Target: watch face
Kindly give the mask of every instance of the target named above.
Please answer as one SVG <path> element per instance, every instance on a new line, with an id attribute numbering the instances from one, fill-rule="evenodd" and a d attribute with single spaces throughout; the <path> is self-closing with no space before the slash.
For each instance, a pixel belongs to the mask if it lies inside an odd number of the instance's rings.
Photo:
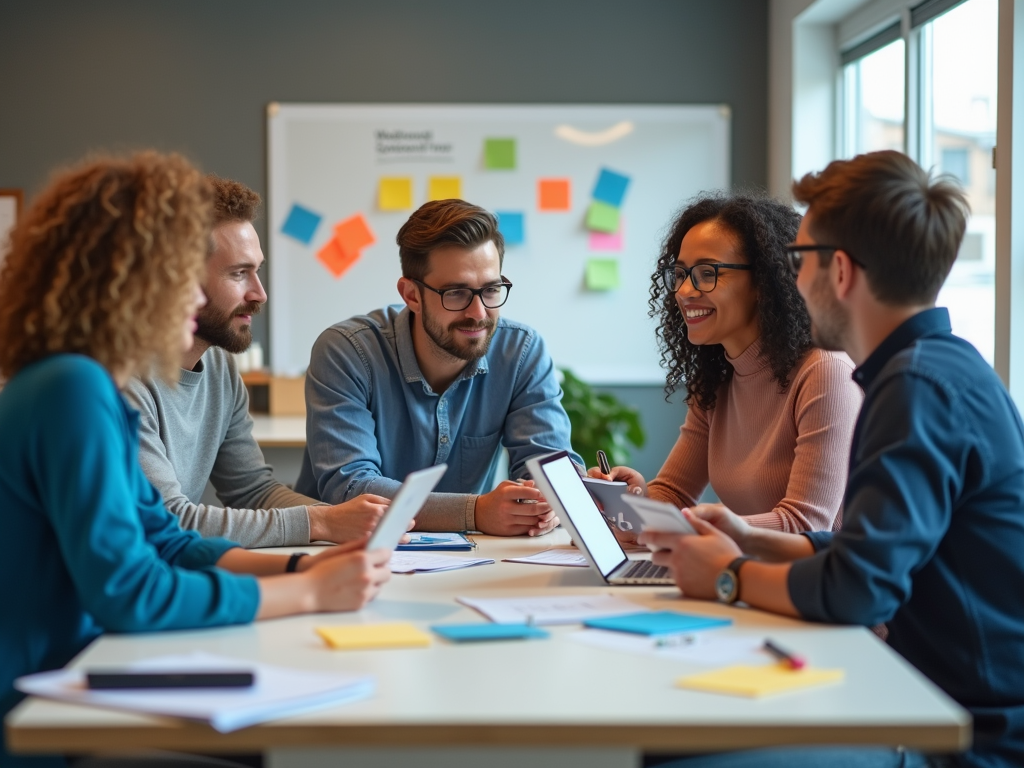
<path id="1" fill-rule="evenodd" d="M 737 586 L 737 581 L 735 576 L 730 570 L 725 570 L 718 575 L 715 585 L 716 593 L 719 600 L 729 603 L 733 602 Z"/>

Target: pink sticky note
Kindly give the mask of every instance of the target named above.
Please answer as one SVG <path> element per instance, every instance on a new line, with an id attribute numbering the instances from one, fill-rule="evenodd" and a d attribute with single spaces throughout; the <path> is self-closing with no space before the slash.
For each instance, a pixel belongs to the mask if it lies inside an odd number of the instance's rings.
<path id="1" fill-rule="evenodd" d="M 623 240 L 625 224 L 625 217 L 620 217 L 620 222 L 618 230 L 614 233 L 606 233 L 592 230 L 589 234 L 589 250 L 594 251 L 610 251 L 621 252 L 623 249 Z"/>

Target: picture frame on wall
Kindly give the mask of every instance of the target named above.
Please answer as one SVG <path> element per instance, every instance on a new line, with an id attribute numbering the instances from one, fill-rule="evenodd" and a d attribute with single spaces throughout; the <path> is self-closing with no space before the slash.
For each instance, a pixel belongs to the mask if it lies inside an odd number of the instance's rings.
<path id="1" fill-rule="evenodd" d="M 0 260 L 7 254 L 9 235 L 19 218 L 23 204 L 23 193 L 21 189 L 0 188 Z"/>

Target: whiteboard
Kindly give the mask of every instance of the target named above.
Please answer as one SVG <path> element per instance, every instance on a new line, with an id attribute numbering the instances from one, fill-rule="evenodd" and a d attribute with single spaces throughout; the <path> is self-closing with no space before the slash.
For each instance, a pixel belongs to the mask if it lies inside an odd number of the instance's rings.
<path id="1" fill-rule="evenodd" d="M 308 366 L 310 350 L 319 333 L 336 322 L 399 301 L 396 285 L 400 271 L 395 235 L 412 211 L 427 200 L 429 177 L 461 176 L 463 198 L 493 211 L 523 212 L 524 243 L 506 246 L 503 274 L 515 285 L 501 315 L 534 326 L 544 337 L 556 364 L 595 384 L 650 384 L 663 382 L 652 319 L 647 316 L 650 279 L 667 226 L 686 200 L 701 191 L 728 188 L 730 112 L 726 106 L 388 105 L 270 104 L 268 108 L 269 239 L 271 367 L 278 373 L 295 376 Z M 631 179 L 621 205 L 623 242 L 620 251 L 594 251 L 585 218 L 602 167 Z M 315 256 L 333 236 L 333 225 L 358 213 L 364 216 L 376 239 L 345 274 L 336 279 Z M 378 209 L 378 184 L 381 177 L 407 177 L 413 180 L 412 208 L 401 212 Z M 572 202 L 567 213 L 538 210 L 538 179 L 570 178 Z M 323 217 L 308 245 L 280 231 L 295 203 Z M 620 284 L 611 290 L 589 290 L 585 280 L 588 258 L 617 259 Z M 483 149 L 488 138 L 515 138 L 515 170 L 488 170 Z M 414 136 L 402 147 L 393 138 Z"/>

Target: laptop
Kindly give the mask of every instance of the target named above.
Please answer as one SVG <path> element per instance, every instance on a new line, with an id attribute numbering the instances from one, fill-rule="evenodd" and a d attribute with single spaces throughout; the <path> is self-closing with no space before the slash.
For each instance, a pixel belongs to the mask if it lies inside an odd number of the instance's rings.
<path id="1" fill-rule="evenodd" d="M 649 560 L 630 560 L 613 534 L 578 473 L 567 452 L 563 451 L 528 460 L 527 465 L 532 478 L 547 500 L 569 530 L 576 544 L 607 583 L 614 585 L 673 586 L 674 582 L 667 567 L 654 565 Z"/>
<path id="2" fill-rule="evenodd" d="M 420 510 L 431 492 L 447 469 L 444 463 L 413 472 L 408 475 L 374 530 L 367 545 L 368 551 L 380 548 L 394 550 L 407 530 L 410 522 Z"/>

